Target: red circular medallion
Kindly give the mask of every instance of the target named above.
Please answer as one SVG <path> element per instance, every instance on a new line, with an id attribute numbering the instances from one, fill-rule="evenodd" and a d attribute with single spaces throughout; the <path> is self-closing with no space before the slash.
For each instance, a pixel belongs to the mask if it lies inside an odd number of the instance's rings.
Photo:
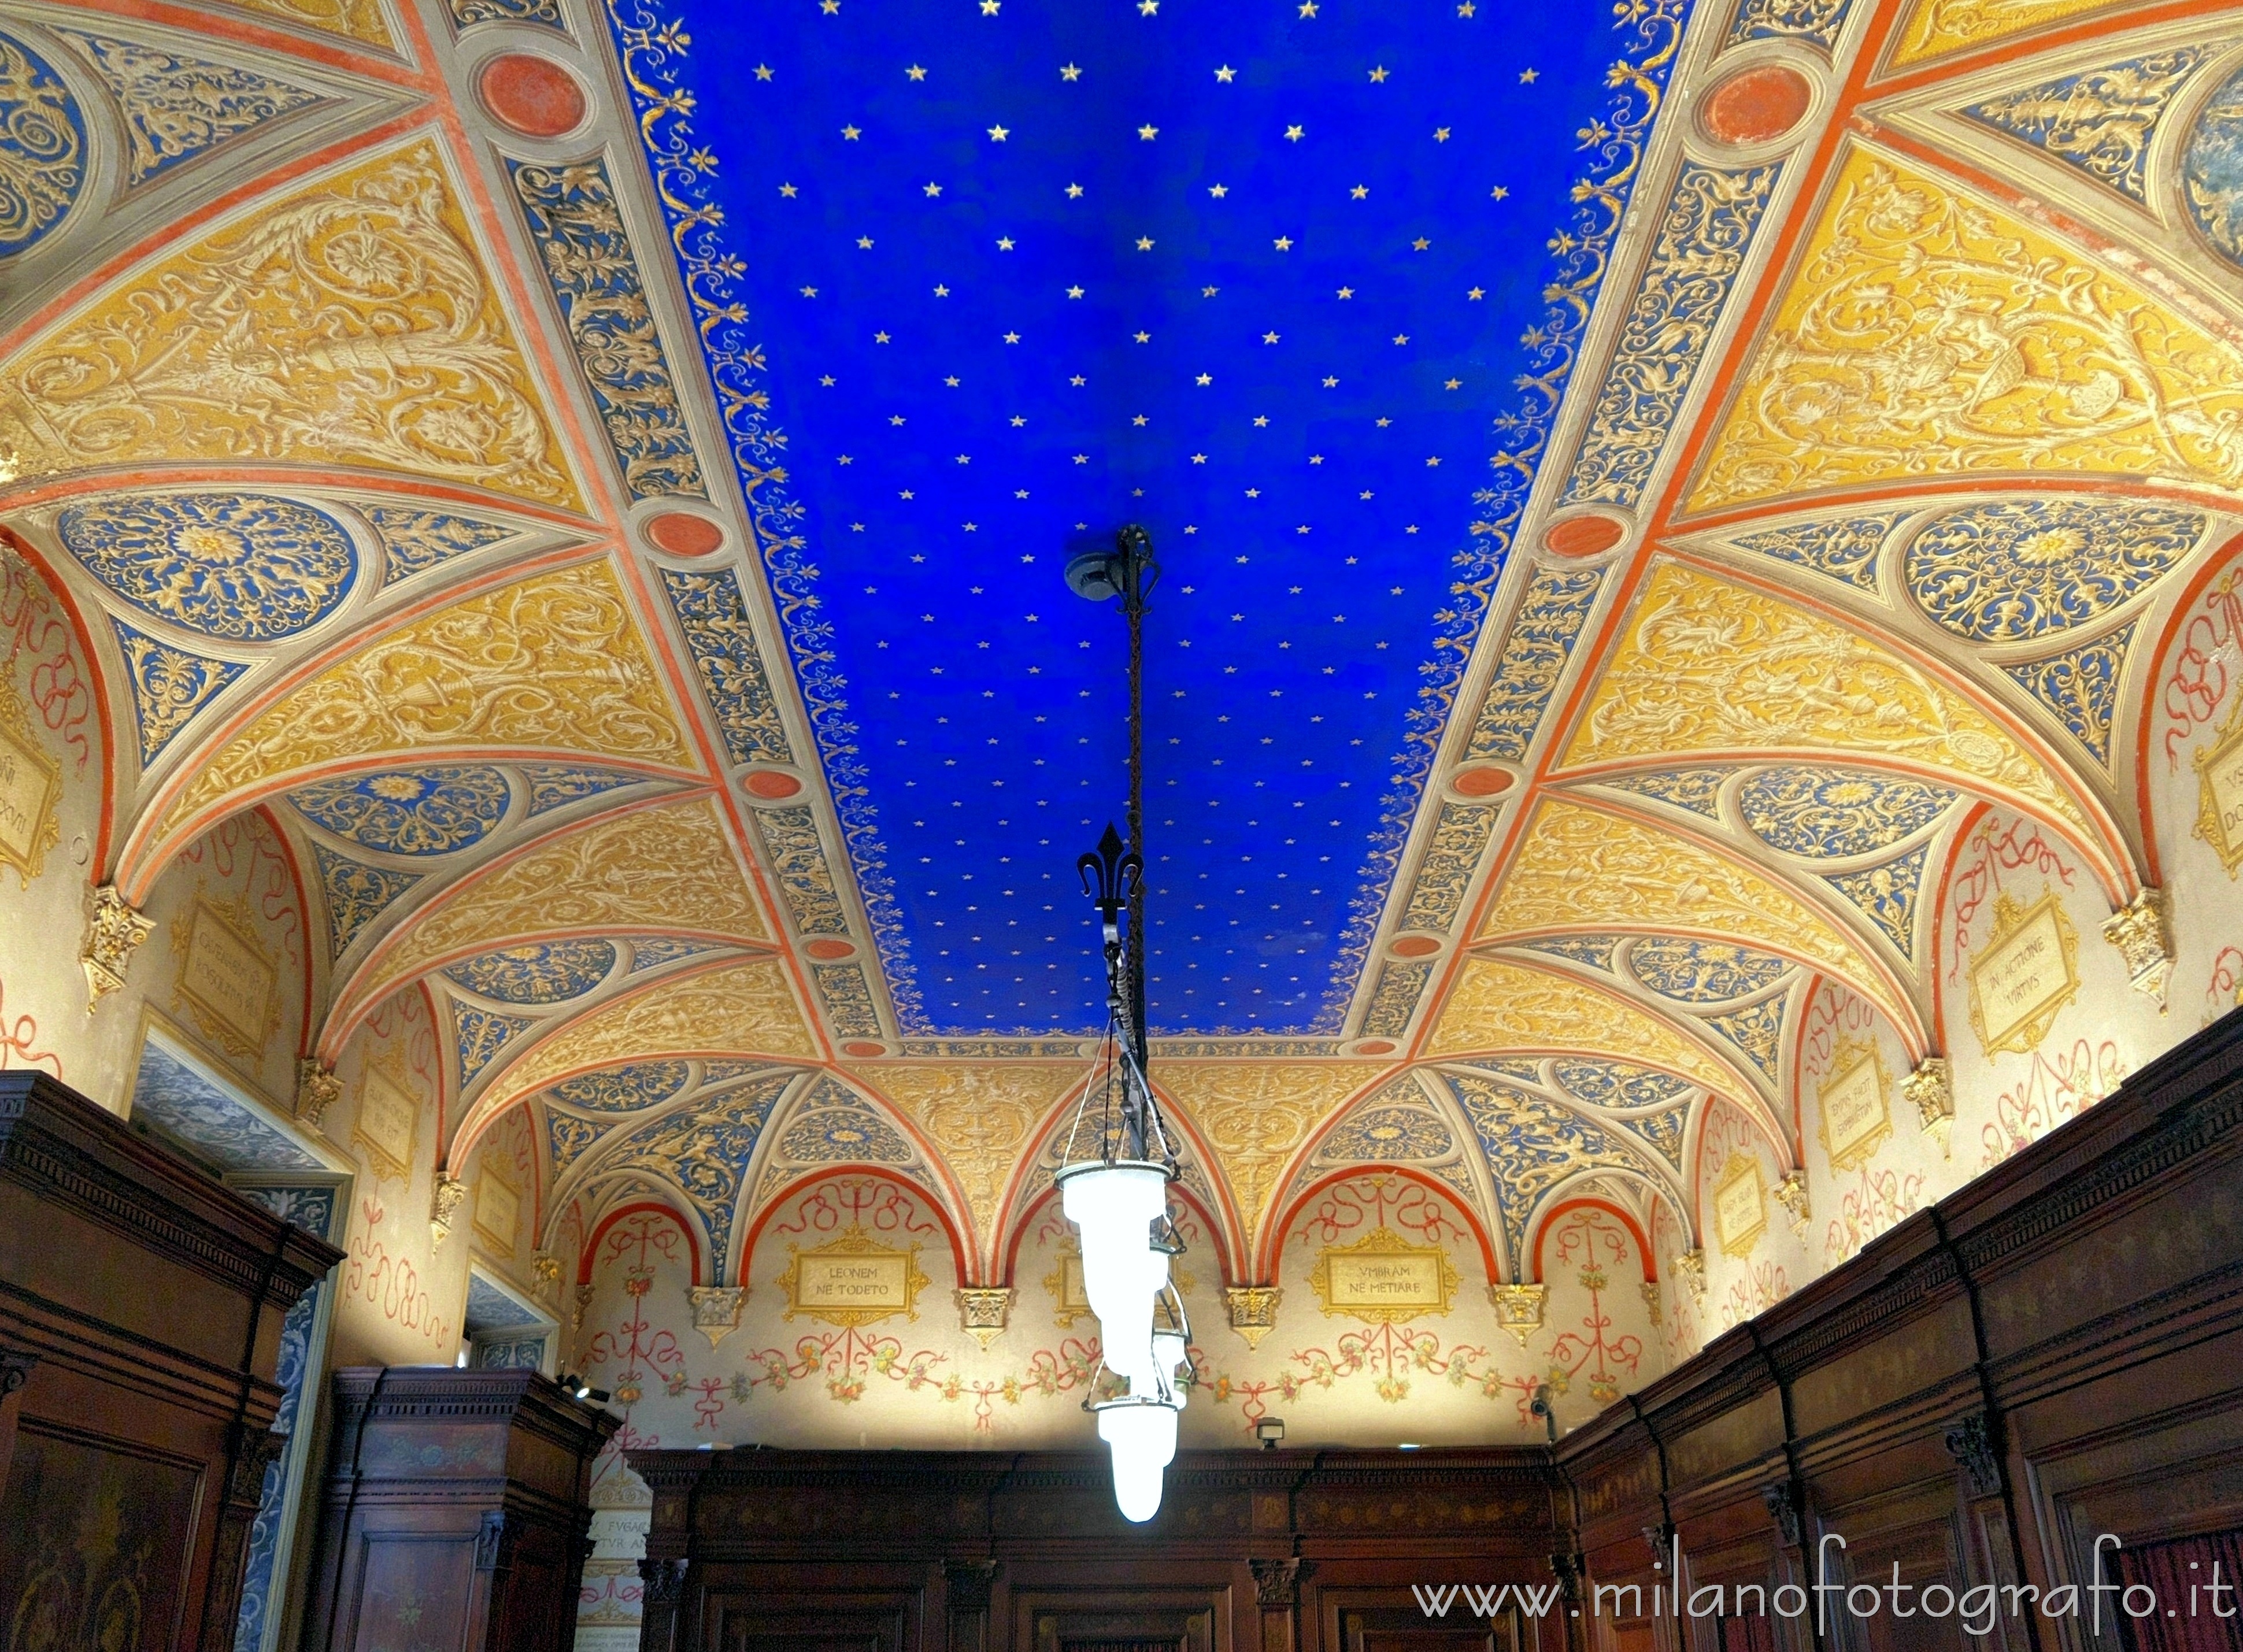
<path id="1" fill-rule="evenodd" d="M 1745 70 L 1719 84 L 1708 94 L 1701 108 L 1700 120 L 1706 131 L 1719 141 L 1739 145 L 1766 142 L 1788 133 L 1805 115 L 1812 101 L 1812 87 L 1803 74 L 1788 64 L 1775 64 Z"/>
<path id="2" fill-rule="evenodd" d="M 566 68 L 547 57 L 517 51 L 495 57 L 483 66 L 477 82 L 482 103 L 495 119 L 518 133 L 536 138 L 555 138 L 575 130 L 584 119 L 588 102 L 582 85 Z"/>
<path id="3" fill-rule="evenodd" d="M 675 556 L 695 556 L 708 555 L 723 548 L 725 540 L 722 528 L 706 518 L 689 512 L 668 511 L 651 517 L 643 525 L 644 536 L 657 549 Z"/>

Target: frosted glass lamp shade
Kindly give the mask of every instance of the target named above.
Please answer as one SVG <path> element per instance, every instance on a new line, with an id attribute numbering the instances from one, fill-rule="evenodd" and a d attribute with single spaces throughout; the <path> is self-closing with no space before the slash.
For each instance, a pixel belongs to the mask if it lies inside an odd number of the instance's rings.
<path id="1" fill-rule="evenodd" d="M 1170 1405 L 1122 1402 L 1106 1406 L 1098 1411 L 1100 1434 L 1110 1445 L 1116 1503 L 1125 1518 L 1136 1524 L 1149 1521 L 1158 1511 L 1162 1500 L 1164 1470 L 1175 1455 L 1177 1435 L 1177 1410 Z"/>
<path id="2" fill-rule="evenodd" d="M 1182 1335 L 1175 1332 L 1155 1331 L 1152 1338 L 1153 1362 L 1158 1372 L 1162 1388 L 1173 1395 L 1173 1404 L 1180 1411 L 1187 1402 L 1187 1391 L 1177 1380 L 1177 1372 L 1187 1358 L 1187 1341 Z"/>
<path id="3" fill-rule="evenodd" d="M 1167 1283 L 1169 1258 L 1151 1245 L 1150 1225 L 1165 1210 L 1167 1175 L 1158 1165 L 1122 1162 L 1061 1172 L 1063 1214 L 1080 1230 L 1085 1291 L 1099 1325 L 1108 1368 L 1129 1379 L 1133 1394 L 1149 1397 L 1156 1389 L 1151 1338 L 1155 1298 Z"/>

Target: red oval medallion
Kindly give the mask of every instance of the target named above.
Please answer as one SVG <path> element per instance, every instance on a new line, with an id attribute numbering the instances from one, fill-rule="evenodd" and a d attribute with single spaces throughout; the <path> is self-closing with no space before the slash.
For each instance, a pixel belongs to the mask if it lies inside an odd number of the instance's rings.
<path id="1" fill-rule="evenodd" d="M 1777 64 L 1747 69 L 1714 86 L 1701 107 L 1700 120 L 1707 133 L 1721 142 L 1742 145 L 1768 141 L 1789 132 L 1805 115 L 1812 101 L 1812 87 L 1804 75 L 1790 65 Z"/>
<path id="2" fill-rule="evenodd" d="M 1418 935 L 1402 937 L 1392 943 L 1390 951 L 1393 956 L 1402 958 L 1417 958 L 1429 955 L 1440 950 L 1442 942 L 1434 937 Z"/>
<path id="3" fill-rule="evenodd" d="M 875 1057 L 884 1055 L 886 1052 L 885 1045 L 865 1042 L 850 1042 L 841 1047 L 844 1054 L 857 1057 Z"/>
<path id="4" fill-rule="evenodd" d="M 725 542 L 722 528 L 706 518 L 689 512 L 671 511 L 657 515 L 646 521 L 643 531 L 647 541 L 663 552 L 683 556 L 701 556 L 722 549 Z"/>
<path id="5" fill-rule="evenodd" d="M 1514 777 L 1504 769 L 1493 767 L 1477 767 L 1465 770 L 1456 774 L 1451 782 L 1452 789 L 1461 796 L 1477 798 L 1498 796 L 1509 790 L 1514 782 Z"/>
<path id="6" fill-rule="evenodd" d="M 518 133 L 536 138 L 555 138 L 575 130 L 584 119 L 588 103 L 582 85 L 566 68 L 543 57 L 521 52 L 496 56 L 483 66 L 477 83 L 481 101 L 495 119 Z"/>
<path id="7" fill-rule="evenodd" d="M 758 770 L 750 772 L 742 782 L 742 789 L 751 796 L 768 800 L 781 799 L 794 796 L 802 790 L 802 782 L 791 774 L 772 770 Z"/>
<path id="8" fill-rule="evenodd" d="M 1384 1040 L 1373 1040 L 1359 1043 L 1357 1047 L 1357 1053 L 1374 1055 L 1391 1053 L 1396 1047 L 1391 1042 Z"/>
<path id="9" fill-rule="evenodd" d="M 1599 515 L 1583 515 L 1559 520 L 1546 529 L 1542 541 L 1544 549 L 1559 556 L 1579 557 L 1596 555 L 1612 548 L 1624 537 L 1626 530 L 1622 524 L 1612 518 Z"/>
<path id="10" fill-rule="evenodd" d="M 808 942 L 805 949 L 811 957 L 825 961 L 851 956 L 855 951 L 853 945 L 848 941 L 831 939 L 818 939 Z"/>

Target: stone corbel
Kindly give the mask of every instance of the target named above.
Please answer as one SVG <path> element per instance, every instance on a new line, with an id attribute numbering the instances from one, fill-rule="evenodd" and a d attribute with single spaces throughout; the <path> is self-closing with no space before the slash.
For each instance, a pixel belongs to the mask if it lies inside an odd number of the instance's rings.
<path id="1" fill-rule="evenodd" d="M 1954 1117 L 1954 1104 L 1950 1065 L 1945 1057 L 1929 1056 L 1901 1083 L 1903 1097 L 1916 1107 L 1923 1131 L 1937 1137 L 1944 1157 L 1950 1155 L 1950 1131 Z"/>
<path id="2" fill-rule="evenodd" d="M 1523 1350 L 1543 1325 L 1547 1292 L 1546 1285 L 1491 1285 L 1487 1289 L 1499 1326 L 1514 1336 Z"/>
<path id="3" fill-rule="evenodd" d="M 1702 1305 L 1708 1288 L 1704 1251 L 1701 1247 L 1678 1255 L 1673 1259 L 1676 1275 L 1689 1290 L 1694 1301 Z"/>
<path id="4" fill-rule="evenodd" d="M 332 1070 L 322 1066 L 315 1058 L 305 1057 L 298 1061 L 294 1113 L 295 1120 L 309 1129 L 320 1130 L 325 1113 L 341 1096 L 341 1082 Z"/>
<path id="5" fill-rule="evenodd" d="M 2168 900 L 2165 889 L 2145 887 L 2128 905 L 2117 912 L 2102 925 L 2102 934 L 2122 955 L 2133 988 L 2156 1001 L 2160 1015 L 2167 1012 L 2167 990 L 2175 961 L 2168 923 Z"/>
<path id="6" fill-rule="evenodd" d="M 156 924 L 126 903 L 114 885 L 105 884 L 90 888 L 87 901 L 87 924 L 80 960 L 89 988 L 88 1014 L 94 1014 L 104 996 L 123 988 L 131 957 L 152 933 Z"/>
<path id="7" fill-rule="evenodd" d="M 1226 1286 L 1224 1292 L 1230 1327 L 1254 1349 L 1273 1328 L 1282 1294 L 1281 1287 L 1251 1286 Z"/>
<path id="8" fill-rule="evenodd" d="M 750 1291 L 746 1286 L 722 1287 L 692 1287 L 687 1291 L 694 1328 L 704 1334 L 713 1349 L 740 1324 L 744 1305 Z"/>
<path id="9" fill-rule="evenodd" d="M 454 1219 L 468 1190 L 465 1180 L 440 1170 L 436 1175 L 433 1190 L 430 1213 L 430 1226 L 434 1243 L 440 1247 L 449 1236 Z"/>
<path id="10" fill-rule="evenodd" d="M 960 1287 L 953 1293 L 960 1313 L 961 1328 L 973 1336 L 985 1351 L 1007 1330 L 1015 1292 L 1012 1287 Z"/>

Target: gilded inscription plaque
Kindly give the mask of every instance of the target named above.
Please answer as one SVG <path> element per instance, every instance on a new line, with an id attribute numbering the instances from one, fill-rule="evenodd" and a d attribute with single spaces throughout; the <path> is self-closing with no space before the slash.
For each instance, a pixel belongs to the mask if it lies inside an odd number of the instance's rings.
<path id="1" fill-rule="evenodd" d="M 0 864 L 14 868 L 23 887 L 40 874 L 46 852 L 57 841 L 61 774 L 60 764 L 40 746 L 12 685 L 0 679 Z"/>
<path id="2" fill-rule="evenodd" d="M 515 1252 L 521 1198 L 513 1185 L 486 1167 L 478 1179 L 475 1197 L 474 1224 L 477 1235 L 495 1252 L 510 1257 Z"/>
<path id="3" fill-rule="evenodd" d="M 1081 1251 L 1078 1243 L 1071 1237 L 1063 1243 L 1056 1255 L 1054 1270 L 1044 1277 L 1042 1283 L 1054 1299 L 1055 1324 L 1062 1330 L 1071 1328 L 1078 1318 L 1088 1317 L 1091 1311 L 1083 1279 Z"/>
<path id="4" fill-rule="evenodd" d="M 1384 1324 L 1447 1313 L 1460 1277 L 1440 1246 L 1413 1244 L 1383 1227 L 1347 1246 L 1324 1246 L 1309 1279 L 1325 1314 Z"/>
<path id="5" fill-rule="evenodd" d="M 2192 831 L 2215 851 L 2232 879 L 2243 864 L 2243 698 L 2239 699 L 2209 746 L 2198 752 L 2193 760 L 2199 779 L 2199 813 Z"/>
<path id="6" fill-rule="evenodd" d="M 2077 934 L 2052 893 L 2026 909 L 2006 894 L 1997 896 L 1992 931 L 1981 954 L 1970 966 L 1970 1015 L 1974 1028 L 1988 1055 L 2004 1051 L 2029 1053 L 2038 1046 L 2058 1014 L 2078 994 Z"/>
<path id="7" fill-rule="evenodd" d="M 278 968 L 257 945 L 251 914 L 239 903 L 222 907 L 199 894 L 178 943 L 182 955 L 176 990 L 177 1001 L 191 1015 L 205 1035 L 235 1055 L 258 1056 L 278 1024 Z"/>
<path id="8" fill-rule="evenodd" d="M 379 1180 L 409 1181 L 414 1160 L 418 1107 L 408 1085 L 387 1068 L 368 1066 L 361 1075 L 359 1104 L 352 1132 L 353 1142 L 363 1148 Z"/>
<path id="9" fill-rule="evenodd" d="M 1844 1173 L 1866 1162 L 1891 1132 L 1886 1076 L 1876 1044 L 1858 1042 L 1841 1044 L 1833 1054 L 1830 1074 L 1819 1087 L 1820 1133 L 1833 1169 Z"/>
<path id="10" fill-rule="evenodd" d="M 1721 1250 L 1733 1258 L 1748 1256 L 1767 1226 L 1765 1189 L 1761 1164 L 1756 1155 L 1738 1151 L 1727 1161 L 1714 1190 L 1714 1202 L 1717 1235 Z"/>
<path id="11" fill-rule="evenodd" d="M 879 1245 L 859 1227 L 852 1227 L 832 1243 L 808 1251 L 796 1249 L 778 1283 L 789 1303 L 784 1317 L 791 1319 L 802 1314 L 824 1323 L 846 1327 L 870 1325 L 899 1314 L 914 1319 L 916 1296 L 930 1281 L 918 1268 L 919 1245 L 901 1251 Z"/>

